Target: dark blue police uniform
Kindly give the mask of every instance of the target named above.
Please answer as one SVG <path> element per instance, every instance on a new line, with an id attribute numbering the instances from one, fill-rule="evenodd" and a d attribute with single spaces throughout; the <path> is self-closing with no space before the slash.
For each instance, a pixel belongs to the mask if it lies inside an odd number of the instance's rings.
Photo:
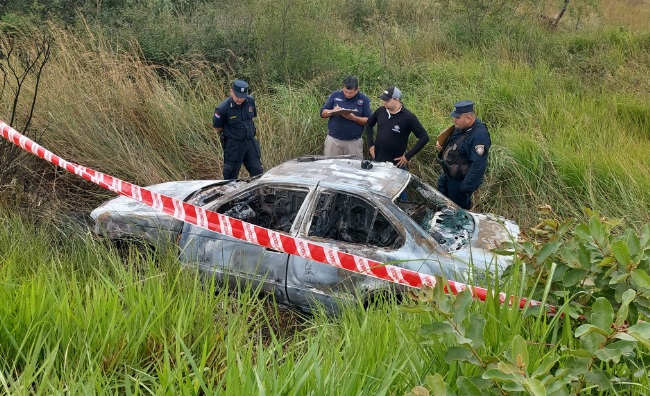
<path id="1" fill-rule="evenodd" d="M 342 108 L 349 109 L 356 109 L 356 115 L 360 117 L 369 117 L 372 113 L 368 96 L 358 91 L 354 98 L 349 99 L 345 97 L 343 90 L 337 90 L 332 93 L 322 107 L 319 114 L 322 114 L 323 110 L 332 110 L 337 105 Z M 336 139 L 348 141 L 361 138 L 364 130 L 364 126 L 347 119 L 340 115 L 334 115 L 328 118 L 328 135 Z"/>
<path id="2" fill-rule="evenodd" d="M 256 129 L 253 118 L 257 115 L 254 97 L 247 95 L 248 85 L 239 79 L 233 83 L 233 90 L 236 96 L 245 98 L 241 105 L 237 105 L 231 96 L 219 104 L 215 109 L 213 119 L 213 128 L 223 128 L 221 136 L 224 153 L 224 162 L 223 175 L 224 179 L 237 179 L 242 163 L 252 177 L 262 174 L 261 155 L 259 143 L 255 137 Z M 241 88 L 241 92 L 236 90 Z"/>
<path id="3" fill-rule="evenodd" d="M 491 141 L 487 127 L 477 118 L 473 125 L 465 129 L 455 129 L 445 143 L 440 154 L 440 161 L 444 172 L 440 176 L 438 182 L 438 190 L 462 208 L 471 209 L 471 196 L 478 188 L 482 182 L 487 165 L 487 159 Z"/>

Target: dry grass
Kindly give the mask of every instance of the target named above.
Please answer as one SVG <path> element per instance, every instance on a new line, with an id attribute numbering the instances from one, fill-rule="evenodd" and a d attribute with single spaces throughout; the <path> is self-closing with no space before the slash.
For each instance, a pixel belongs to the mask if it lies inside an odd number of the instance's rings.
<path id="1" fill-rule="evenodd" d="M 206 65 L 197 63 L 190 72 L 182 73 L 176 70 L 158 68 L 141 61 L 138 56 L 116 48 L 104 37 L 95 36 L 87 30 L 86 35 L 74 35 L 65 30 L 51 27 L 58 47 L 56 53 L 48 66 L 39 97 L 40 107 L 46 112 L 37 115 L 40 129 L 48 131 L 43 136 L 44 144 L 53 148 L 61 155 L 68 159 L 138 183 L 149 184 L 172 179 L 184 179 L 197 176 L 216 177 L 218 160 L 212 155 L 220 150 L 216 141 L 211 138 L 210 114 L 204 98 L 214 96 L 212 90 L 226 91 L 208 70 L 199 70 Z M 173 74 L 177 83 L 173 87 L 163 82 L 159 73 Z"/>
<path id="2" fill-rule="evenodd" d="M 600 29 L 572 32 L 568 27 L 552 32 L 532 28 L 502 33 L 500 43 L 489 48 L 466 47 L 460 52 L 441 40 L 442 21 L 426 21 L 436 10 L 405 9 L 394 0 L 387 0 L 387 18 L 367 20 L 374 35 L 358 35 L 359 31 L 341 29 L 341 73 L 352 72 L 361 76 L 363 91 L 371 97 L 373 108 L 379 105 L 376 92 L 392 82 L 404 90 L 406 106 L 415 112 L 432 136 L 449 124 L 448 107 L 458 98 L 472 98 L 479 103 L 479 115 L 490 124 L 494 145 L 502 148 L 502 162 L 495 155 L 488 176 L 475 201 L 477 210 L 488 210 L 521 220 L 536 204 L 549 203 L 566 207 L 568 213 L 578 212 L 585 205 L 608 209 L 617 201 L 616 213 L 635 219 L 647 219 L 648 150 L 645 137 L 647 132 L 648 53 L 643 36 L 620 29 Z M 217 65 L 194 59 L 165 68 L 148 64 L 137 50 L 118 48 L 116 42 L 89 29 L 75 31 L 49 27 L 56 40 L 56 50 L 42 80 L 34 121 L 39 142 L 67 159 L 141 185 L 180 179 L 220 179 L 223 154 L 210 124 L 214 107 L 227 96 L 229 81 L 234 78 Z M 295 156 L 322 153 L 327 123 L 317 115 L 336 78 L 336 89 L 341 78 L 330 71 L 308 81 L 273 83 L 258 76 L 248 79 L 258 103 L 258 133 L 265 170 Z M 431 145 L 418 155 L 411 170 L 433 184 L 440 170 L 431 165 L 435 151 Z M 525 146 L 533 134 L 542 138 L 541 151 L 548 154 L 539 158 L 539 167 Z M 610 24 L 623 10 L 605 2 L 600 22 Z M 642 15 L 649 0 L 626 1 L 617 4 L 625 4 L 632 15 Z M 399 16 L 420 23 L 401 27 L 396 21 Z M 71 184 L 72 175 L 58 184 Z M 617 184 L 629 183 L 629 192 Z M 624 160 L 631 160 L 636 166 L 628 167 Z M 505 172 L 512 166 L 522 172 Z"/>
<path id="3" fill-rule="evenodd" d="M 622 25 L 634 31 L 647 31 L 650 26 L 650 0 L 601 0 L 602 22 L 605 25 Z"/>
<path id="4" fill-rule="evenodd" d="M 633 31 L 640 32 L 647 31 L 650 19 L 650 0 L 599 0 L 596 9 L 592 8 L 588 10 L 588 15 L 585 15 L 586 6 L 588 2 L 580 0 L 574 0 L 569 3 L 567 10 L 560 23 L 560 28 L 569 29 L 573 29 L 576 25 L 597 28 L 616 26 L 622 26 Z M 559 11 L 563 2 L 557 1 L 548 1 L 544 8 L 546 16 L 551 17 L 555 17 Z"/>

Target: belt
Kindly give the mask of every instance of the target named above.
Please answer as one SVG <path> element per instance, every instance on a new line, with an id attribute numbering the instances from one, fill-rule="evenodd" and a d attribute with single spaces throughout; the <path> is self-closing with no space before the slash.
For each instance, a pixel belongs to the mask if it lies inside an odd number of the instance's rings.
<path id="1" fill-rule="evenodd" d="M 255 139 L 254 137 L 249 137 L 242 139 L 235 138 L 229 137 L 224 135 L 226 139 L 240 142 L 244 142 L 251 141 Z"/>
<path id="2" fill-rule="evenodd" d="M 346 139 L 338 138 L 331 135 L 328 135 L 332 138 L 337 140 L 346 141 L 353 141 L 358 140 L 362 138 L 362 136 L 358 137 L 359 138 Z"/>

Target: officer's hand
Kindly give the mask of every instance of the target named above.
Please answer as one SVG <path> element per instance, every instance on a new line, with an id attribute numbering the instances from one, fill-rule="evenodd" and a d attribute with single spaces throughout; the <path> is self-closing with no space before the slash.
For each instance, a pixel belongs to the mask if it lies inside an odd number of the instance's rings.
<path id="1" fill-rule="evenodd" d="M 438 141 L 436 141 L 436 147 L 437 151 L 442 151 L 442 147 Z"/>
<path id="2" fill-rule="evenodd" d="M 405 155 L 401 155 L 403 156 L 393 159 L 398 162 L 397 163 L 396 166 L 400 168 L 402 168 L 407 165 L 409 161 L 406 159 Z"/>
<path id="3" fill-rule="evenodd" d="M 340 106 L 336 105 L 335 106 L 333 109 L 327 110 L 327 117 L 331 117 L 333 112 L 339 110 L 340 108 Z"/>
<path id="4" fill-rule="evenodd" d="M 371 158 L 375 159 L 375 147 L 373 146 L 369 148 L 369 152 L 371 156 Z"/>

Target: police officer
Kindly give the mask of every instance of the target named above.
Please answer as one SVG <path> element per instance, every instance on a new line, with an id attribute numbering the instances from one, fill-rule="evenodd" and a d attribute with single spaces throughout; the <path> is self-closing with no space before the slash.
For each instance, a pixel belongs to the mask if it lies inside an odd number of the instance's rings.
<path id="1" fill-rule="evenodd" d="M 471 197 L 481 184 L 487 165 L 487 158 L 491 142 L 489 133 L 486 126 L 477 118 L 474 109 L 474 102 L 467 100 L 456 102 L 454 109 L 450 114 L 454 121 L 454 130 L 443 144 L 437 143 L 438 159 L 442 166 L 443 172 L 438 179 L 438 190 L 463 209 L 470 209 L 472 205 Z"/>
<path id="2" fill-rule="evenodd" d="M 333 92 L 321 108 L 321 118 L 328 118 L 328 135 L 325 141 L 324 154 L 328 156 L 343 155 L 352 155 L 356 158 L 363 159 L 363 143 L 362 136 L 366 122 L 371 113 L 370 100 L 366 95 L 359 91 L 359 83 L 357 77 L 349 75 L 344 79 L 342 89 Z M 350 113 L 337 113 L 343 109 L 354 110 Z"/>
<path id="3" fill-rule="evenodd" d="M 254 98 L 249 95 L 249 86 L 244 80 L 234 80 L 230 90 L 230 97 L 221 102 L 215 109 L 213 119 L 213 126 L 220 137 L 224 153 L 224 160 L 223 175 L 224 179 L 237 179 L 242 162 L 250 175 L 255 176 L 262 174 L 261 156 L 259 143 L 255 137 L 256 129 L 253 118 L 257 115 L 256 107 Z"/>

